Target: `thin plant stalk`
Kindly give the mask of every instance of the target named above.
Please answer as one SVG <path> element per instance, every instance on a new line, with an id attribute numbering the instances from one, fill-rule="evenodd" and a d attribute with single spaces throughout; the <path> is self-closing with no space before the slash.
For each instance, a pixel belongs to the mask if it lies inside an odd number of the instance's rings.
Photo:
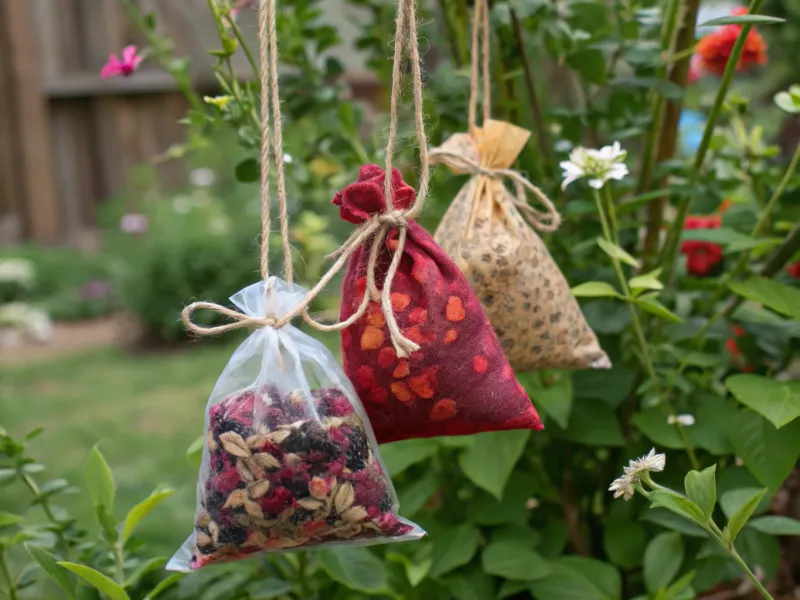
<path id="1" fill-rule="evenodd" d="M 6 582 L 7 588 L 6 592 L 10 600 L 18 600 L 18 597 L 16 583 L 13 578 L 8 565 L 7 558 L 5 550 L 0 550 L 0 573 L 2 573 L 3 578 Z"/>
<path id="2" fill-rule="evenodd" d="M 259 74 L 259 68 L 236 20 L 228 12 L 226 18 L 235 36 L 253 71 L 254 78 L 258 78 Z"/>
<path id="3" fill-rule="evenodd" d="M 704 163 L 710 144 L 714 129 L 729 89 L 748 36 L 753 24 L 744 24 L 729 57 L 721 79 L 720 85 L 706 123 L 701 141 L 696 152 L 693 164 L 692 180 L 696 181 Z M 660 263 L 664 270 L 664 279 L 669 283 L 674 269 L 674 265 L 685 220 L 691 204 L 691 196 L 683 196 L 679 202 L 675 219 L 668 233 L 668 237 L 661 255 Z M 752 0 L 747 14 L 756 14 L 761 10 L 764 0 Z"/>
<path id="4" fill-rule="evenodd" d="M 735 548 L 733 544 L 727 544 L 724 540 L 723 533 L 711 518 L 707 524 L 699 524 L 711 538 L 718 542 L 720 545 L 739 566 L 765 600 L 774 600 L 758 578 L 747 565 Z M 640 476 L 642 481 L 655 490 L 663 491 L 671 495 L 682 495 L 653 481 L 648 472 L 643 472 Z M 649 498 L 649 493 L 645 493 L 639 486 L 636 486 L 637 491 Z"/>
<path id="5" fill-rule="evenodd" d="M 656 389 L 657 393 L 661 396 L 662 385 L 656 371 L 638 312 L 631 299 L 632 298 L 628 284 L 620 262 L 616 257 L 610 257 L 621 289 L 630 312 L 632 323 L 644 366 Z M 596 205 L 600 219 L 604 237 L 608 242 L 616 244 L 617 235 L 616 226 L 616 213 L 610 191 L 606 184 L 606 209 L 604 209 L 602 200 L 599 191 L 593 190 Z M 672 417 L 693 468 L 699 469 L 699 463 L 693 446 L 683 426 L 675 419 L 676 412 L 666 396 L 662 402 L 668 417 Z"/>
<path id="6" fill-rule="evenodd" d="M 37 484 L 28 474 L 24 472 L 20 465 L 17 469 L 17 474 L 20 480 L 39 503 L 48 520 L 56 526 L 54 533 L 55 533 L 58 543 L 66 558 L 70 558 L 70 547 L 63 534 L 62 527 L 64 525 L 57 520 L 50 506 L 47 498 L 41 498 L 41 493 Z"/>

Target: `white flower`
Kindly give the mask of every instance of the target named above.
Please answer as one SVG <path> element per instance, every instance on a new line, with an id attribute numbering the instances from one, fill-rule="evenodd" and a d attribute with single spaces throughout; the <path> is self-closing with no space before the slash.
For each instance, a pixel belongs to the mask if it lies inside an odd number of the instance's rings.
<path id="1" fill-rule="evenodd" d="M 627 155 L 618 142 L 614 142 L 612 146 L 605 146 L 599 150 L 577 147 L 570 153 L 569 160 L 561 162 L 560 166 L 564 171 L 563 176 L 562 189 L 566 188 L 569 184 L 581 178 L 588 177 L 590 186 L 599 190 L 609 179 L 622 180 L 628 173 L 628 169 L 624 162 Z"/>
<path id="2" fill-rule="evenodd" d="M 652 471 L 659 472 L 664 470 L 666 457 L 665 454 L 656 454 L 653 447 L 648 454 L 636 460 L 631 460 L 628 467 L 625 467 L 625 473 L 637 477 L 640 473 Z"/>
<path id="3" fill-rule="evenodd" d="M 689 414 L 681 414 L 676 416 L 674 415 L 669 415 L 667 419 L 667 424 L 672 425 L 679 424 L 683 426 L 691 426 L 695 424 L 695 419 L 693 415 Z"/>
<path id="4" fill-rule="evenodd" d="M 638 459 L 629 461 L 629 466 L 624 467 L 623 475 L 612 482 L 609 491 L 614 492 L 614 497 L 617 498 L 623 497 L 626 501 L 633 497 L 635 490 L 635 485 L 639 483 L 640 478 L 642 474 L 651 471 L 663 471 L 666 458 L 664 454 L 656 454 L 653 448 L 648 454 Z"/>
<path id="5" fill-rule="evenodd" d="M 8 327 L 14 330 L 19 330 L 35 341 L 48 341 L 52 336 L 52 324 L 48 316 L 45 312 L 24 303 L 18 302 L 0 306 L 0 328 L 4 327 Z"/>
<path id="6" fill-rule="evenodd" d="M 30 261 L 22 259 L 5 259 L 0 261 L 0 283 L 14 283 L 24 287 L 28 287 L 33 283 L 34 277 L 34 269 L 33 265 Z"/>
<path id="7" fill-rule="evenodd" d="M 635 483 L 635 480 L 627 475 L 623 475 L 623 476 L 613 481 L 608 490 L 614 492 L 614 498 L 618 498 L 622 497 L 624 500 L 628 501 L 633 498 L 635 491 L 634 487 Z"/>
<path id="8" fill-rule="evenodd" d="M 215 172 L 210 168 L 204 167 L 202 168 L 194 169 L 189 174 L 189 181 L 192 186 L 197 187 L 209 187 L 213 185 L 215 181 Z"/>
<path id="9" fill-rule="evenodd" d="M 286 164 L 291 164 L 293 161 L 293 159 L 291 155 L 287 153 L 284 153 L 283 156 L 283 162 Z"/>

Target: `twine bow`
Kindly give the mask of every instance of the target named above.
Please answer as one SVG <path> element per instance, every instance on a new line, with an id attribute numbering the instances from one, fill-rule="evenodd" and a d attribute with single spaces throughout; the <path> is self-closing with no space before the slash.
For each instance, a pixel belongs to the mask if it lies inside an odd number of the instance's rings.
<path id="1" fill-rule="evenodd" d="M 486 166 L 464 154 L 443 148 L 432 148 L 430 154 L 432 161 L 442 163 L 455 170 L 478 176 L 487 177 L 496 180 L 506 178 L 511 180 L 515 188 L 513 203 L 520 211 L 529 223 L 539 231 L 550 232 L 557 230 L 561 223 L 561 216 L 552 202 L 541 189 L 532 183 L 518 171 L 508 168 L 497 168 Z M 542 211 L 534 207 L 527 200 L 527 192 L 532 193 L 544 206 L 546 210 Z"/>
<path id="2" fill-rule="evenodd" d="M 185 307 L 182 313 L 183 322 L 189 331 L 201 336 L 214 335 L 241 328 L 283 327 L 300 314 L 308 324 L 321 331 L 336 331 L 348 327 L 363 316 L 371 299 L 379 299 L 393 345 L 398 357 L 407 357 L 420 347 L 403 335 L 396 321 L 391 303 L 391 287 L 401 259 L 407 236 L 407 225 L 420 211 L 428 192 L 430 171 L 422 105 L 422 80 L 416 21 L 416 0 L 400 0 L 396 21 L 389 133 L 387 142 L 384 193 L 386 204 L 386 212 L 373 214 L 354 230 L 346 242 L 330 256 L 338 258 L 315 286 L 309 290 L 297 305 L 280 318 L 275 316 L 270 303 L 272 289 L 269 283 L 268 254 L 268 239 L 270 231 L 269 166 L 270 152 L 269 134 L 270 94 L 271 100 L 274 150 L 271 155 L 275 162 L 283 248 L 288 282 L 292 279 L 291 252 L 288 230 L 287 204 L 283 168 L 282 132 L 278 81 L 277 38 L 274 0 L 262 0 L 259 23 L 259 34 L 261 50 L 262 127 L 261 174 L 262 231 L 261 269 L 268 299 L 266 316 L 260 317 L 247 315 L 212 302 L 195 302 Z M 420 182 L 413 204 L 404 210 L 396 210 L 392 203 L 392 160 L 397 134 L 398 110 L 402 88 L 403 50 L 406 46 L 411 64 L 416 135 L 420 152 Z M 331 324 L 320 323 L 308 314 L 308 306 L 339 271 L 358 248 L 370 244 L 365 293 L 357 310 L 346 320 Z M 381 290 L 376 289 L 375 274 L 380 249 L 391 228 L 398 229 L 397 244 Z M 192 321 L 193 312 L 200 309 L 210 310 L 231 319 L 230 323 L 212 327 L 198 325 Z"/>

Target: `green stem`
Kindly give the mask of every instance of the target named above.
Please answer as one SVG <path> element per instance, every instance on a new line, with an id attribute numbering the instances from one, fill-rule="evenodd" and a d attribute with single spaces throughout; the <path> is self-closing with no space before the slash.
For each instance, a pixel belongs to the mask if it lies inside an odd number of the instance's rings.
<path id="1" fill-rule="evenodd" d="M 748 36 L 753 24 L 744 24 L 729 57 L 715 98 L 706 123 L 702 139 L 696 152 L 693 165 L 692 180 L 696 183 L 707 154 L 716 123 L 729 89 Z M 670 229 L 660 262 L 664 270 L 664 280 L 669 282 L 672 275 L 685 220 L 691 204 L 692 196 L 684 196 L 678 204 L 675 219 Z M 758 14 L 765 0 L 752 0 L 747 14 Z"/>
<path id="2" fill-rule="evenodd" d="M 235 36 L 239 43 L 239 45 L 243 51 L 253 71 L 254 77 L 258 78 L 260 70 L 244 37 L 240 28 L 236 22 L 237 21 L 228 14 L 227 19 Z"/>
<path id="3" fill-rule="evenodd" d="M 66 558 L 70 558 L 70 548 L 63 534 L 63 524 L 56 519 L 49 504 L 48 500 L 45 498 L 38 501 L 48 520 L 55 525 L 55 534 L 59 544 Z M 28 474 L 23 471 L 21 465 L 17 469 L 17 474 L 24 486 L 28 489 L 35 499 L 39 499 L 41 495 L 38 485 Z"/>
<path id="4" fill-rule="evenodd" d="M 774 209 L 790 182 L 800 160 L 800 144 L 798 144 L 791 161 L 778 185 L 763 210 L 751 232 L 750 237 L 758 237 L 764 230 Z M 712 307 L 728 293 L 728 284 L 744 272 L 750 262 L 750 256 L 753 250 L 745 250 L 734 267 L 724 275 L 715 292 L 708 301 L 707 306 Z M 692 341 L 696 345 L 702 346 L 704 342 L 704 336 L 712 326 L 725 312 L 726 308 L 719 308 L 697 333 Z"/>
<path id="5" fill-rule="evenodd" d="M 180 91 L 187 99 L 195 110 L 204 111 L 204 105 L 201 99 L 193 90 L 189 79 L 175 70 L 172 65 L 173 57 L 170 44 L 165 42 L 149 28 L 142 14 L 136 6 L 129 0 L 119 0 L 128 15 L 153 49 L 156 58 L 163 68 L 172 75 Z"/>
<path id="6" fill-rule="evenodd" d="M 734 559 L 750 580 L 761 595 L 767 600 L 774 600 L 768 591 L 756 576 L 750 569 L 745 562 L 734 548 L 730 547 L 728 551 L 733 559 Z"/>
<path id="7" fill-rule="evenodd" d="M 122 544 L 118 542 L 113 544 L 112 549 L 114 554 L 116 569 L 116 580 L 119 585 L 124 585 L 125 578 L 124 571 L 124 557 Z"/>
<path id="8" fill-rule="evenodd" d="M 657 393 L 662 396 L 662 387 L 654 366 L 652 358 L 638 313 L 634 304 L 626 278 L 619 261 L 616 257 L 611 257 L 612 264 L 625 300 L 628 305 L 635 334 L 645 368 L 655 387 Z M 604 237 L 609 243 L 613 243 L 617 236 L 616 227 L 616 214 L 609 190 L 606 190 L 607 208 L 610 216 L 607 220 L 600 195 L 597 190 L 593 190 L 596 206 L 599 214 Z M 675 425 L 694 469 L 699 469 L 699 464 L 693 446 L 681 424 L 675 419 Z M 676 412 L 665 396 L 664 406 L 668 417 L 676 417 Z"/>
<path id="9" fill-rule="evenodd" d="M 11 574 L 7 561 L 5 549 L 4 551 L 0 551 L 0 572 L 5 580 L 7 585 L 7 594 L 10 600 L 18 600 L 19 596 L 18 597 L 16 584 Z"/>

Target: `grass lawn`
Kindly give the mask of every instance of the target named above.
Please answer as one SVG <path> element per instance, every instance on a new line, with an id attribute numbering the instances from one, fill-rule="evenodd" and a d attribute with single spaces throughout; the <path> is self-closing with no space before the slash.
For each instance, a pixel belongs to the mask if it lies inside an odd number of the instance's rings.
<path id="1" fill-rule="evenodd" d="M 170 555 L 191 532 L 195 498 L 196 474 L 185 458 L 186 449 L 202 432 L 204 409 L 212 387 L 235 347 L 235 343 L 199 343 L 188 351 L 165 354 L 134 355 L 118 350 L 103 350 L 28 366 L 0 368 L 0 425 L 17 438 L 37 427 L 45 427 L 44 433 L 32 442 L 32 454 L 48 468 L 37 479 L 62 477 L 81 490 L 78 495 L 62 496 L 61 500 L 84 527 L 95 530 L 93 510 L 86 489 L 83 472 L 85 459 L 92 446 L 98 442 L 112 469 L 118 490 L 116 512 L 121 517 L 162 482 L 179 490 L 144 521 L 140 533 L 163 555 Z M 23 511 L 29 500 L 23 490 L 16 486 L 2 488 L 0 510 Z"/>

